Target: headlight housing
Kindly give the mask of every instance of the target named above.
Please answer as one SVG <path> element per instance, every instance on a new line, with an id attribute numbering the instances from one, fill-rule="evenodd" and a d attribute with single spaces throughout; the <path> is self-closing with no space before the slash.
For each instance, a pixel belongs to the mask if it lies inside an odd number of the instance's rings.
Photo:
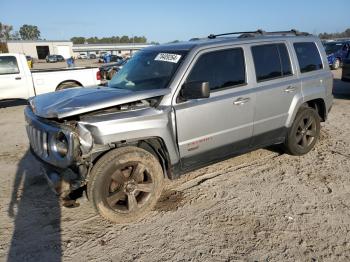
<path id="1" fill-rule="evenodd" d="M 56 134 L 53 147 L 54 151 L 61 157 L 63 158 L 66 157 L 69 151 L 69 142 L 67 136 L 62 132 L 60 132 Z"/>

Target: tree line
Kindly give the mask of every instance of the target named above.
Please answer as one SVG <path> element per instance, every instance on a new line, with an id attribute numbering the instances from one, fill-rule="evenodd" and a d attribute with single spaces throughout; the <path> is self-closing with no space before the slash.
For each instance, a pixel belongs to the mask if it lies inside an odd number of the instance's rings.
<path id="1" fill-rule="evenodd" d="M 339 33 L 329 33 L 323 32 L 325 33 L 320 33 L 319 36 L 321 39 L 328 39 L 345 38 L 350 38 L 350 28 L 348 28 L 344 31 Z"/>
<path id="2" fill-rule="evenodd" d="M 135 36 L 131 37 L 124 35 L 125 36 L 120 36 L 104 37 L 100 38 L 96 37 L 87 37 L 89 38 L 81 37 L 73 37 L 70 39 L 73 43 L 74 44 L 86 44 L 84 43 L 93 44 L 97 44 L 102 43 L 106 44 L 123 43 L 146 43 L 148 39 L 144 36 Z"/>
<path id="3" fill-rule="evenodd" d="M 14 31 L 12 25 L 5 24 L 0 22 L 0 41 L 15 40 L 37 40 L 41 39 L 41 33 L 38 27 L 34 25 L 25 24 L 20 27 L 19 31 Z M 130 37 L 125 35 L 124 36 L 120 36 L 104 37 L 100 38 L 96 37 L 87 37 L 89 38 L 81 37 L 72 37 L 70 40 L 75 44 L 82 44 L 87 43 L 91 44 L 106 43 L 106 44 L 111 43 L 146 43 L 148 39 L 144 36 L 134 36 Z"/>

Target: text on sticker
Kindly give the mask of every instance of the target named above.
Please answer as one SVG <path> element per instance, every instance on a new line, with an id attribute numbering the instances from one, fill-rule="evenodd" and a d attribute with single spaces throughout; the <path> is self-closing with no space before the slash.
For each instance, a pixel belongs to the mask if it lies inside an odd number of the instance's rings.
<path id="1" fill-rule="evenodd" d="M 164 53 L 159 53 L 155 58 L 154 60 L 159 61 L 163 61 L 175 63 L 178 63 L 179 59 L 180 61 L 181 55 L 176 54 Z"/>

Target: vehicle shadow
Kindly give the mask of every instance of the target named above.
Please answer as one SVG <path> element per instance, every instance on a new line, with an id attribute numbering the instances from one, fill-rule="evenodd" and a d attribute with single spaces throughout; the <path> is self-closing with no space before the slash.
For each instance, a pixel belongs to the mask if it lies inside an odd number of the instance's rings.
<path id="1" fill-rule="evenodd" d="M 19 99 L 14 99 L 10 100 L 0 100 L 0 108 L 15 107 L 13 106 L 27 105 L 28 103 L 28 101 L 27 100 Z"/>
<path id="2" fill-rule="evenodd" d="M 60 208 L 58 199 L 48 186 L 46 180 L 40 171 L 40 165 L 28 149 L 19 163 L 14 182 L 11 200 L 8 211 L 8 215 L 14 219 L 14 230 L 11 242 L 7 261 L 51 261 L 49 262 L 61 261 L 62 253 L 61 247 Z"/>
<path id="3" fill-rule="evenodd" d="M 346 82 L 339 79 L 334 79 L 333 91 L 332 92 L 334 97 L 338 99 L 350 99 L 350 82 Z"/>

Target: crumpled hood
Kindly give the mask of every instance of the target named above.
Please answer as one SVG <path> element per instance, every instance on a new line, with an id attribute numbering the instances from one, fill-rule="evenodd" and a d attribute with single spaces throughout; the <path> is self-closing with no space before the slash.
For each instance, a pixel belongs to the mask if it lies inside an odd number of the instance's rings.
<path id="1" fill-rule="evenodd" d="M 61 119 L 67 117 L 115 106 L 140 100 L 165 95 L 170 93 L 170 89 L 157 89 L 138 91 L 134 91 L 103 87 L 93 87 L 91 88 L 73 88 L 55 92 L 44 94 L 34 97 L 29 100 L 31 106 L 35 114 L 44 118 L 56 118 Z"/>

